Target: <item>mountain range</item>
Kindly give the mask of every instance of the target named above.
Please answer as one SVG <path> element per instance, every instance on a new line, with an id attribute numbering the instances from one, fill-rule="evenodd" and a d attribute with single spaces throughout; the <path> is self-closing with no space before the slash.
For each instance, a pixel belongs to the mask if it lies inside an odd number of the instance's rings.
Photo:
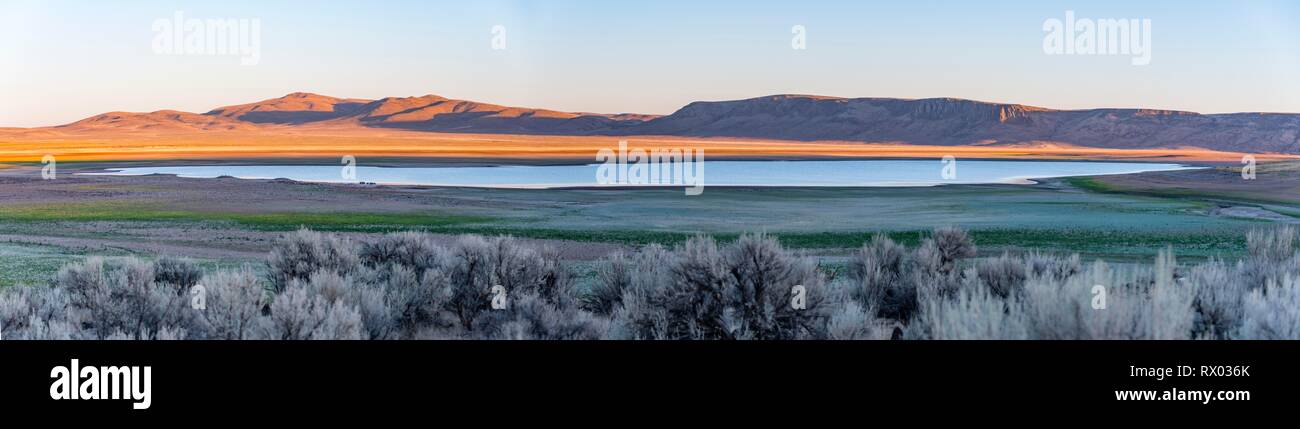
<path id="1" fill-rule="evenodd" d="M 1266 113 L 1202 114 L 1192 112 L 1148 109 L 1059 110 L 1016 104 L 993 103 L 951 98 L 915 99 L 851 98 L 799 95 L 777 95 L 741 100 L 691 103 L 669 115 L 579 113 L 505 106 L 428 95 L 419 97 L 392 97 L 375 100 L 330 97 L 308 93 L 293 93 L 282 97 L 241 105 L 221 107 L 202 114 L 174 111 L 144 113 L 110 112 L 46 130 L 90 134 L 139 131 L 253 131 L 287 129 L 387 129 L 447 133 L 478 133 L 489 134 L 725 137 L 806 141 L 847 141 L 900 143 L 924 145 L 1017 145 L 1054 144 L 1116 149 L 1197 148 L 1231 152 L 1300 154 L 1300 114 Z"/>

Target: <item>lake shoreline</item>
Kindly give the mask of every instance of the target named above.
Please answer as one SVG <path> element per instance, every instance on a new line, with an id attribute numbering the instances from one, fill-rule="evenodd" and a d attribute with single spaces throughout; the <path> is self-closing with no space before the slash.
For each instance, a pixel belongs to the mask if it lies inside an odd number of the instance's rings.
<path id="1" fill-rule="evenodd" d="M 1130 174 L 1155 171 L 1172 171 L 1207 168 L 1170 163 L 968 160 L 937 161 L 874 160 L 745 161 L 710 160 L 686 171 L 700 176 L 673 176 L 672 170 L 664 170 L 665 177 L 677 180 L 634 180 L 606 177 L 633 165 L 590 163 L 579 165 L 515 166 L 458 166 L 385 167 L 364 165 L 210 165 L 107 168 L 103 171 L 73 173 L 88 176 L 140 176 L 159 174 L 201 179 L 228 177 L 249 180 L 290 180 L 299 182 L 417 187 L 451 187 L 513 189 L 579 189 L 705 187 L 758 188 L 788 188 L 925 187 L 962 184 L 993 184 L 1028 185 L 1038 180 L 1066 177 Z M 671 169 L 671 164 L 643 164 L 632 164 L 643 168 L 641 179 L 648 179 L 660 169 Z"/>

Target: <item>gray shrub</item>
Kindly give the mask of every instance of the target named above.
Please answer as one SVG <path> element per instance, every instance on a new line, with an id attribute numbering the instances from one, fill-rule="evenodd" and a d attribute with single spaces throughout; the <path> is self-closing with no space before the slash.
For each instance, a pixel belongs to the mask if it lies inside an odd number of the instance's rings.
<path id="1" fill-rule="evenodd" d="M 1198 338 L 1217 339 L 1226 339 L 1240 326 L 1244 313 L 1243 302 L 1248 292 L 1246 280 L 1221 260 L 1211 259 L 1205 263 L 1192 267 L 1182 280 L 1185 285 L 1193 290 L 1194 295 L 1195 321 L 1192 335 Z"/>
<path id="2" fill-rule="evenodd" d="M 1292 227 L 1252 231 L 1247 238 L 1248 256 L 1234 265 L 1216 259 L 1179 268 L 1171 251 L 1162 251 L 1153 263 L 1112 266 L 1100 261 L 1083 267 L 1078 256 L 1053 256 L 1032 251 L 970 261 L 976 251 L 967 234 L 955 228 L 939 228 L 911 251 L 880 234 L 848 258 L 846 275 L 830 284 L 816 260 L 785 250 L 773 236 L 747 233 L 726 246 L 699 235 L 671 249 L 652 244 L 632 253 L 614 255 L 597 268 L 594 285 L 578 297 L 569 270 L 554 251 L 507 237 L 459 236 L 446 245 L 425 233 L 402 233 L 355 240 L 304 230 L 286 235 L 267 256 L 268 276 L 260 278 L 248 267 L 203 274 L 192 262 L 166 257 L 150 262 L 134 258 L 91 258 L 64 266 L 49 285 L 9 287 L 0 292 L 0 331 L 6 339 L 517 339 L 540 340 L 642 339 L 1106 339 L 1300 339 L 1300 265 Z M 492 286 L 502 286 L 504 307 L 493 308 Z"/>
<path id="3" fill-rule="evenodd" d="M 992 293 L 1003 299 L 1019 293 L 1029 273 L 1026 261 L 1005 253 L 999 257 L 981 260 L 976 266 L 976 270 L 979 281 Z"/>
<path id="4" fill-rule="evenodd" d="M 851 283 L 850 295 L 859 301 L 861 308 L 876 309 L 880 317 L 901 321 L 909 320 L 917 305 L 915 284 L 910 276 L 906 275 L 909 263 L 907 249 L 882 234 L 878 234 L 851 257 L 848 263 L 847 277 Z"/>
<path id="5" fill-rule="evenodd" d="M 160 284 L 170 285 L 176 288 L 178 293 L 188 289 L 196 285 L 202 277 L 203 273 L 201 269 L 189 261 L 172 257 L 167 256 L 157 259 L 153 264 L 155 283 Z"/>
<path id="6" fill-rule="evenodd" d="M 606 338 L 609 328 L 609 319 L 581 310 L 575 305 L 549 301 L 531 292 L 523 292 L 511 299 L 506 308 L 490 310 L 481 317 L 476 320 L 476 327 L 472 337 L 480 339 L 549 340 L 596 340 Z"/>
<path id="7" fill-rule="evenodd" d="M 412 232 L 400 232 L 386 235 L 374 240 L 362 243 L 360 251 L 360 260 L 369 267 L 377 267 L 395 265 L 405 267 L 417 273 L 429 270 L 441 270 L 445 268 L 447 255 L 447 249 L 435 243 L 434 239 L 426 233 Z"/>
<path id="8" fill-rule="evenodd" d="M 1248 257 L 1243 262 L 1242 267 L 1247 285 L 1250 289 L 1257 289 L 1277 284 L 1289 273 L 1295 272 L 1300 264 L 1297 260 L 1296 249 L 1297 234 L 1295 228 L 1289 225 L 1270 229 L 1256 229 L 1247 233 L 1247 245 Z"/>
<path id="9" fill-rule="evenodd" d="M 1238 339 L 1261 340 L 1300 340 L 1300 279 L 1290 275 L 1283 278 L 1280 283 L 1265 288 L 1252 290 L 1244 299 L 1243 308 L 1243 320 L 1234 337 Z"/>
<path id="10" fill-rule="evenodd" d="M 197 314 L 191 310 L 188 297 L 178 293 L 175 286 L 156 284 L 154 265 L 131 257 L 111 264 L 99 258 L 88 258 L 87 260 L 64 267 L 57 276 L 55 286 L 67 290 L 69 295 L 68 311 L 81 321 L 82 336 L 101 339 L 113 337 L 137 339 L 158 339 L 159 333 L 166 333 L 184 337 L 189 330 L 200 336 L 205 328 Z"/>
<path id="11" fill-rule="evenodd" d="M 733 318 L 739 318 L 739 326 L 729 335 L 738 339 L 780 339 L 821 338 L 825 336 L 825 326 L 830 312 L 822 275 L 813 259 L 794 256 L 786 251 L 777 240 L 763 234 L 745 234 L 725 250 L 724 259 L 728 274 L 727 285 L 727 303 Z"/>
<path id="12" fill-rule="evenodd" d="M 846 300 L 838 302 L 828 319 L 826 338 L 833 340 L 890 340 L 894 331 L 898 326 L 897 322 L 887 321 L 875 318 L 877 313 L 874 309 L 864 307 L 858 302 L 854 300 Z"/>
<path id="13" fill-rule="evenodd" d="M 359 311 L 342 301 L 331 301 L 318 289 L 328 286 L 314 282 L 305 282 L 294 280 L 276 295 L 270 307 L 270 313 L 266 334 L 268 338 L 282 340 L 347 340 L 364 338 L 364 326 Z M 318 276 L 318 282 L 328 282 L 328 280 Z"/>
<path id="14" fill-rule="evenodd" d="M 609 315 L 622 305 L 623 294 L 631 285 L 635 271 L 639 265 L 624 253 L 620 252 L 609 257 L 596 271 L 597 282 L 582 299 L 584 306 L 593 312 L 604 315 Z"/>
<path id="15" fill-rule="evenodd" d="M 264 338 L 267 331 L 267 320 L 261 313 L 269 301 L 268 292 L 248 266 L 241 269 L 230 271 L 220 271 L 205 277 L 202 282 L 206 294 L 203 309 L 198 312 L 208 327 L 208 339 L 243 340 Z"/>
<path id="16" fill-rule="evenodd" d="M 351 240 L 332 234 L 325 234 L 305 229 L 288 234 L 274 245 L 268 256 L 267 263 L 272 289 L 277 293 L 281 291 L 293 280 L 305 280 L 318 271 L 327 271 L 342 275 L 350 274 L 360 263 L 357 248 Z"/>
<path id="17" fill-rule="evenodd" d="M 776 339 L 825 338 L 832 309 L 822 275 L 812 260 L 790 254 L 775 239 L 762 234 L 747 234 L 721 250 L 712 238 L 701 236 L 690 239 L 669 253 L 657 247 L 649 247 L 632 260 L 636 261 L 629 277 L 607 276 L 625 284 L 597 286 L 609 288 L 621 287 L 624 291 L 613 311 L 612 336 L 620 338 L 662 339 Z M 625 258 L 620 264 L 630 264 Z"/>
<path id="18" fill-rule="evenodd" d="M 979 339 L 998 340 L 1031 339 L 1031 323 L 1022 301 L 1015 297 L 1009 299 L 996 295 L 992 290 L 980 288 L 965 289 L 950 297 L 930 296 L 923 299 L 920 315 L 909 327 L 908 336 L 913 339 L 959 340 L 975 340 Z"/>
<path id="19" fill-rule="evenodd" d="M 65 289 L 57 287 L 29 286 L 14 286 L 0 293 L 0 332 L 6 340 L 49 340 L 88 339 L 80 329 L 81 321 L 69 312 L 70 298 Z"/>

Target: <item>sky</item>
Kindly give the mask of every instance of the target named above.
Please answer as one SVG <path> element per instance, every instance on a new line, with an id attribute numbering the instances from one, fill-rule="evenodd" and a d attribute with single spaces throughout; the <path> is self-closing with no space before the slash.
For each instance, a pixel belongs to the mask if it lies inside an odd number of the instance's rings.
<path id="1" fill-rule="evenodd" d="M 1176 1 L 1046 0 L 1006 1 L 724 1 L 363 1 L 106 1 L 0 0 L 0 128 L 58 125 L 108 111 L 183 110 L 197 112 L 305 91 L 353 99 L 432 94 L 498 104 L 582 112 L 667 114 L 692 101 L 738 99 L 789 93 L 855 97 L 951 97 L 1061 108 L 1144 107 L 1214 113 L 1251 111 L 1300 112 L 1300 0 Z M 1131 55 L 1051 55 L 1044 50 L 1045 22 L 1065 19 L 1068 10 L 1078 19 L 1150 19 L 1150 64 L 1134 66 Z M 172 54 L 159 44 L 158 21 L 172 22 L 177 11 L 186 19 L 234 19 L 257 23 L 260 33 L 245 39 L 261 53 L 254 64 L 243 64 L 240 55 Z M 803 49 L 796 49 L 795 25 L 802 27 Z M 183 31 L 177 42 L 193 41 Z"/>

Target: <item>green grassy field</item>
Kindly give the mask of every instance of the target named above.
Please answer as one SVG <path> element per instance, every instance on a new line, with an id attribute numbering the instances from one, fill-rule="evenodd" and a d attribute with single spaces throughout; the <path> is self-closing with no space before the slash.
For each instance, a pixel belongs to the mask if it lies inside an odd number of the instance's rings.
<path id="1" fill-rule="evenodd" d="M 65 247 L 17 243 L 0 243 L 0 287 L 20 285 L 36 286 L 47 284 L 64 265 L 82 260 L 91 256 L 103 257 L 109 260 L 131 256 L 142 256 L 146 259 L 151 259 L 157 255 L 143 255 L 117 250 L 87 252 Z M 190 259 L 207 272 L 223 269 L 232 269 L 247 266 L 257 272 L 264 271 L 264 266 L 257 261 L 196 259 Z"/>
<path id="2" fill-rule="evenodd" d="M 277 212 L 255 213 L 196 211 L 165 208 L 157 204 L 119 201 L 99 201 L 101 202 L 41 204 L 12 206 L 0 206 L 0 219 L 12 222 L 225 222 L 252 229 L 268 231 L 286 231 L 308 226 L 314 229 L 334 231 L 384 231 L 426 227 L 439 227 L 462 224 L 486 222 L 492 220 L 484 217 L 427 213 L 321 212 Z"/>
<path id="3" fill-rule="evenodd" d="M 22 284 L 33 285 L 47 283 L 58 269 L 65 264 L 82 259 L 84 255 L 75 253 L 65 248 L 24 244 L 0 243 L 0 287 Z"/>
<path id="4" fill-rule="evenodd" d="M 452 234 L 465 233 L 520 236 L 529 238 L 637 245 L 653 243 L 672 245 L 698 234 L 709 234 L 722 241 L 731 241 L 745 231 L 766 231 L 791 248 L 832 249 L 856 248 L 876 234 L 883 233 L 904 244 L 917 244 L 932 228 L 912 228 L 909 222 L 879 222 L 875 228 L 823 223 L 831 230 L 811 231 L 801 227 L 786 229 L 770 227 L 747 229 L 740 227 L 708 228 L 706 224 L 634 229 L 588 221 L 586 229 L 573 226 L 586 215 L 583 211 L 540 218 L 502 220 L 481 216 L 424 213 L 306 212 L 244 213 L 181 210 L 153 205 L 121 202 L 99 202 L 0 207 L 0 216 L 9 226 L 28 231 L 43 229 L 45 224 L 75 222 L 121 222 L 168 225 L 204 225 L 272 232 L 289 231 L 303 227 L 334 232 L 381 232 L 415 230 Z M 978 244 L 990 251 L 1026 249 L 1034 248 L 1118 258 L 1145 257 L 1166 246 L 1177 247 L 1181 253 L 1196 257 L 1237 255 L 1244 249 L 1243 232 L 1261 222 L 1229 219 L 1197 219 L 1185 211 L 1194 209 L 1196 204 L 1162 208 L 1139 204 L 1116 206 L 1097 201 L 1085 206 L 1064 202 L 1022 202 L 1014 209 L 1020 213 L 1006 222 L 974 221 L 991 216 L 987 213 L 1004 209 L 990 204 L 955 223 L 967 227 Z M 1082 222 L 1052 227 L 1033 220 L 1064 207 L 1082 213 L 1099 210 L 1098 218 L 1106 221 L 1104 228 Z M 1161 224 L 1138 228 L 1144 220 L 1154 223 L 1165 217 Z M 966 212 L 966 207 L 958 205 L 947 209 Z M 824 210 L 837 208 L 821 204 Z"/>

